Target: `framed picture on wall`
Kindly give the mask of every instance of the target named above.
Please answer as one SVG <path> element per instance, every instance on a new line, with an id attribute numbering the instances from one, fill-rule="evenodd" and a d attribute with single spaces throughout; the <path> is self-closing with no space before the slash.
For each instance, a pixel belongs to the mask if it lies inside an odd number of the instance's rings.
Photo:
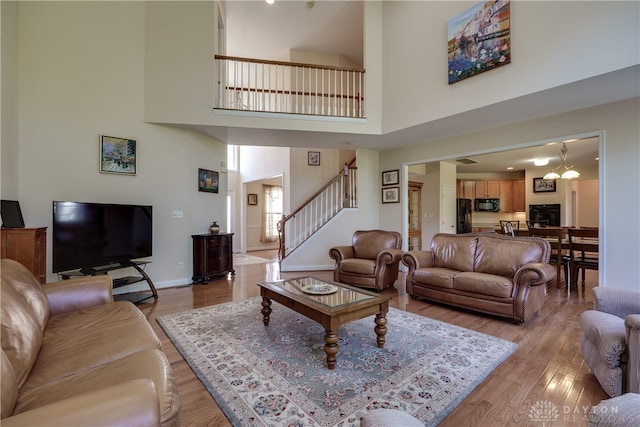
<path id="1" fill-rule="evenodd" d="M 384 171 L 382 173 L 382 184 L 383 186 L 392 185 L 398 185 L 399 183 L 399 169 L 394 170 Z"/>
<path id="2" fill-rule="evenodd" d="M 137 175 L 137 161 L 136 140 L 100 135 L 100 160 L 99 173 L 131 175 Z"/>
<path id="3" fill-rule="evenodd" d="M 249 193 L 247 196 L 247 199 L 248 205 L 257 205 L 258 203 L 258 195 L 253 193 Z"/>
<path id="4" fill-rule="evenodd" d="M 198 191 L 201 192 L 218 193 L 219 183 L 219 172 L 200 168 L 198 170 Z"/>
<path id="5" fill-rule="evenodd" d="M 556 179 L 533 178 L 533 192 L 535 193 L 552 192 L 556 192 Z"/>
<path id="6" fill-rule="evenodd" d="M 382 203 L 398 203 L 400 202 L 399 193 L 399 187 L 384 187 L 386 188 L 382 188 Z"/>
<path id="7" fill-rule="evenodd" d="M 309 151 L 308 154 L 308 165 L 317 166 L 321 165 L 320 164 L 320 152 L 314 151 Z"/>

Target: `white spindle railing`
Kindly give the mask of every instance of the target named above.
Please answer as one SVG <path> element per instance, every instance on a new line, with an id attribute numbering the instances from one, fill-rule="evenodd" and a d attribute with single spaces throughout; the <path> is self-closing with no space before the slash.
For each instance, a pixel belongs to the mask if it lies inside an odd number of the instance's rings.
<path id="1" fill-rule="evenodd" d="M 292 214 L 284 216 L 278 224 L 280 243 L 279 257 L 281 261 L 344 208 L 357 208 L 357 168 L 348 168 L 348 173 L 340 173 L 321 189 L 317 192 Z"/>
<path id="2" fill-rule="evenodd" d="M 364 93 L 364 70 L 352 69 L 318 65 L 272 61 L 216 55 L 218 82 L 216 108 L 225 109 L 330 116 L 361 118 L 365 118 Z"/>

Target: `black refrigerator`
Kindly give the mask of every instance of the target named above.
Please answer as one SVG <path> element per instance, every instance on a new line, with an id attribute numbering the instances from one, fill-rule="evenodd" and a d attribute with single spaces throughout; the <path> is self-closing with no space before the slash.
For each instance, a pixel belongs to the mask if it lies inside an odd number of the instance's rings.
<path id="1" fill-rule="evenodd" d="M 457 213 L 456 232 L 457 234 L 466 233 L 470 233 L 472 230 L 472 199 L 457 199 Z"/>

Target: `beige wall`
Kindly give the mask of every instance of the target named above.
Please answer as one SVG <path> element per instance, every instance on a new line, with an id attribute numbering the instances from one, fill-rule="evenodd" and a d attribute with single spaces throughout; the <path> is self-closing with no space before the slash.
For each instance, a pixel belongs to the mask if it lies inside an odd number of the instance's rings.
<path id="1" fill-rule="evenodd" d="M 18 110 L 17 106 L 18 94 L 18 11 L 17 2 L 3 1 L 0 4 L 0 16 L 2 33 L 0 51 L 1 104 L 0 113 L 0 159 L 1 163 L 0 190 L 2 199 L 19 199 L 19 175 L 18 171 L 19 159 L 18 147 L 19 143 L 18 136 Z"/>
<path id="2" fill-rule="evenodd" d="M 640 3 L 636 1 L 543 1 L 511 1 L 512 63 L 449 86 L 447 76 L 446 52 L 447 42 L 447 21 L 477 3 L 458 1 L 386 1 L 382 4 L 383 52 L 383 131 L 388 132 L 431 121 L 523 96 L 638 64 L 640 48 L 640 30 L 638 24 L 640 13 Z M 548 105 L 544 114 L 554 114 L 556 105 Z M 367 75 L 372 67 L 367 58 Z M 599 52 L 598 59 L 594 60 L 593 52 Z"/>
<path id="3" fill-rule="evenodd" d="M 154 209 L 153 262 L 146 271 L 159 286 L 189 283 L 192 274 L 191 235 L 206 232 L 211 220 L 218 220 L 222 228 L 226 230 L 226 199 L 227 177 L 220 163 L 226 159 L 226 146 L 219 141 L 188 131 L 145 123 L 145 2 L 20 2 L 18 17 L 18 55 L 10 59 L 19 63 L 18 98 L 11 107 L 18 110 L 18 174 L 19 178 L 18 193 L 27 225 L 49 227 L 47 267 L 51 280 L 51 237 L 52 200 L 60 200 L 144 204 L 152 204 Z M 99 134 L 137 139 L 138 176 L 123 176 L 99 173 Z M 197 192 L 197 168 L 220 171 L 220 192 L 216 194 Z M 183 219 L 171 218 L 173 210 L 183 210 Z M 184 270 L 178 270 L 178 262 L 184 262 Z"/>

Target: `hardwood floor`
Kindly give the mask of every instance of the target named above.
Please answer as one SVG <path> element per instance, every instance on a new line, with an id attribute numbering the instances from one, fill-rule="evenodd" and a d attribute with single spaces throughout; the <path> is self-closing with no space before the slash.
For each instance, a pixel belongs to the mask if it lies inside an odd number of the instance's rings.
<path id="1" fill-rule="evenodd" d="M 560 418 L 553 422 L 554 426 L 588 426 L 586 416 L 591 406 L 608 397 L 582 359 L 580 348 L 581 331 L 578 323 L 579 314 L 592 306 L 593 298 L 590 289 L 598 285 L 597 271 L 587 271 L 586 293 L 580 302 L 576 290 L 572 291 L 570 299 L 566 298 L 566 289 L 549 288 L 545 304 L 539 313 L 527 322 L 519 325 L 500 319 L 409 298 L 404 291 L 404 276 L 399 277 L 395 288 L 384 292 L 392 295 L 391 306 L 512 341 L 520 347 L 463 401 L 440 425 L 445 426 L 542 426 L 543 422 L 529 418 L 530 408 L 538 402 L 554 405 Z M 267 263 L 236 266 L 235 279 L 223 279 L 204 285 L 193 285 L 159 290 L 159 299 L 154 303 L 138 304 L 160 338 L 174 371 L 182 402 L 182 426 L 231 426 L 224 414 L 156 322 L 155 318 L 164 314 L 259 296 L 257 282 L 310 275 L 329 280 L 333 277 L 332 271 L 280 273 L 275 251 L 259 251 L 250 254 L 274 260 Z"/>

